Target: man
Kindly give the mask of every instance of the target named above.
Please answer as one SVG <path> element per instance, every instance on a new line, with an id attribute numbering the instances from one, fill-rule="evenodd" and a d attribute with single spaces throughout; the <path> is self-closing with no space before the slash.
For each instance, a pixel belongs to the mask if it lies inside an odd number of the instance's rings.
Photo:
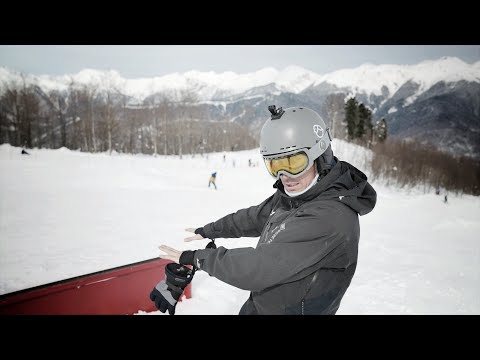
<path id="1" fill-rule="evenodd" d="M 340 160 L 333 155 L 329 130 L 320 116 L 312 110 L 300 107 L 284 109 L 270 106 L 271 117 L 264 123 L 260 138 L 260 148 L 267 170 L 276 181 L 274 185 L 276 192 L 257 206 L 239 210 L 220 219 L 196 229 L 186 229 L 197 234 L 188 238 L 184 241 L 221 238 L 260 237 L 256 247 L 229 249 L 222 247 L 181 252 L 164 245 L 159 248 L 167 254 L 159 257 L 184 265 L 192 265 L 195 270 L 202 270 L 224 282 L 239 288 L 251 291 L 249 298 L 241 308 L 240 314 L 335 314 L 355 272 L 357 260 L 360 231 L 358 216 L 367 214 L 375 207 L 376 193 L 363 173 L 348 163 Z M 164 293 L 153 296 L 164 300 L 168 286 L 164 285 Z M 168 301 L 173 311 L 177 302 Z"/>

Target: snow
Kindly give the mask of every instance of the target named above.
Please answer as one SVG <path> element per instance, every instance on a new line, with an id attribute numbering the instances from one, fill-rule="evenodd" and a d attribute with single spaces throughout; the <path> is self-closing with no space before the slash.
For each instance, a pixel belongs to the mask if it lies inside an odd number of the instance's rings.
<path id="1" fill-rule="evenodd" d="M 201 226 L 239 209 L 260 203 L 273 192 L 272 180 L 264 169 L 258 149 L 226 154 L 225 163 L 221 152 L 204 156 L 158 156 L 115 154 L 88 154 L 62 148 L 57 150 L 32 149 L 29 156 L 19 155 L 22 149 L 0 144 L 0 294 L 157 257 L 160 252 L 157 247 L 162 243 L 181 250 L 204 248 L 208 240 L 185 243 L 185 228 Z M 480 245 L 478 241 L 480 208 L 480 199 L 474 196 L 449 194 L 448 204 L 443 204 L 443 197 L 419 188 L 406 190 L 387 186 L 381 182 L 372 182 L 378 193 L 377 207 L 370 214 L 360 217 L 361 231 L 358 265 L 353 281 L 342 301 L 338 314 L 480 314 Z M 192 283 L 192 298 L 178 303 L 176 314 L 237 314 L 249 292 L 235 288 L 199 270 Z M 351 163 L 369 174 L 370 153 L 363 148 L 335 139 L 332 144 L 336 156 Z M 257 238 L 217 239 L 217 244 L 229 248 L 256 245 Z M 209 175 L 216 170 L 218 191 L 207 187 Z M 248 158 L 260 165 L 255 167 L 248 167 Z M 149 314 L 164 315 L 157 311 Z"/>

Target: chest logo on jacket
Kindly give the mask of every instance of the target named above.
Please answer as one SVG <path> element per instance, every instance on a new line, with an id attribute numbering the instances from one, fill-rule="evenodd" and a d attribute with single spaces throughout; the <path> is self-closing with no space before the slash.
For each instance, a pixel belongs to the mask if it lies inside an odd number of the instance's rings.
<path id="1" fill-rule="evenodd" d="M 273 233 L 267 242 L 267 244 L 271 243 L 279 233 L 280 231 L 285 230 L 285 223 L 280 224 L 282 225 L 276 227 L 272 230 L 273 232 Z"/>

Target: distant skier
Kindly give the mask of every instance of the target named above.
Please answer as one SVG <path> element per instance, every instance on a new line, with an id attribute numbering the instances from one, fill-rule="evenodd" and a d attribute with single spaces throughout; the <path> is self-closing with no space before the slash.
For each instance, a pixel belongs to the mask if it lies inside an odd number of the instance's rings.
<path id="1" fill-rule="evenodd" d="M 440 189 L 438 186 L 435 191 L 436 195 L 439 195 L 440 193 Z"/>
<path id="2" fill-rule="evenodd" d="M 23 148 L 21 154 L 24 155 L 31 155 L 24 149 Z"/>
<path id="3" fill-rule="evenodd" d="M 209 188 L 212 183 L 213 185 L 217 191 L 216 182 L 215 184 L 216 180 L 216 177 L 217 173 L 215 172 L 213 173 L 212 173 L 210 178 L 209 181 L 209 182 L 208 186 Z"/>
<path id="4" fill-rule="evenodd" d="M 445 194 L 444 199 L 444 203 L 447 203 L 448 201 L 447 194 Z"/>

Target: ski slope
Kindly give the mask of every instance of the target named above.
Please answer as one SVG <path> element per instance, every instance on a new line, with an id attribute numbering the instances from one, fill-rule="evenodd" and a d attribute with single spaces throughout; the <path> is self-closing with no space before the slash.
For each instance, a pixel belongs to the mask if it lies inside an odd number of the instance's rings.
<path id="1" fill-rule="evenodd" d="M 273 193 L 272 180 L 265 170 L 258 149 L 239 152 L 177 157 L 115 154 L 90 154 L 67 150 L 32 149 L 29 156 L 20 155 L 22 149 L 0 144 L 0 295 L 5 293 L 155 257 L 159 254 L 158 245 L 165 244 L 181 250 L 203 248 L 208 240 L 184 243 L 186 227 L 198 227 L 244 207 L 258 204 Z M 480 243 L 477 236 L 480 231 L 480 198 L 471 196 L 449 194 L 449 203 L 443 204 L 443 197 L 417 189 L 408 190 L 389 187 L 380 182 L 372 182 L 378 194 L 377 207 L 369 214 L 360 218 L 361 232 L 358 264 L 356 273 L 337 314 L 480 314 Z M 177 315 L 198 314 L 237 314 L 249 292 L 232 287 L 200 271 L 194 276 L 192 298 L 177 304 Z M 336 156 L 351 163 L 369 175 L 368 165 L 370 156 L 365 149 L 335 139 L 332 145 Z M 217 239 L 217 244 L 227 247 L 256 246 L 257 238 Z M 217 171 L 217 190 L 207 187 L 210 174 Z M 259 166 L 248 167 L 248 159 Z"/>

